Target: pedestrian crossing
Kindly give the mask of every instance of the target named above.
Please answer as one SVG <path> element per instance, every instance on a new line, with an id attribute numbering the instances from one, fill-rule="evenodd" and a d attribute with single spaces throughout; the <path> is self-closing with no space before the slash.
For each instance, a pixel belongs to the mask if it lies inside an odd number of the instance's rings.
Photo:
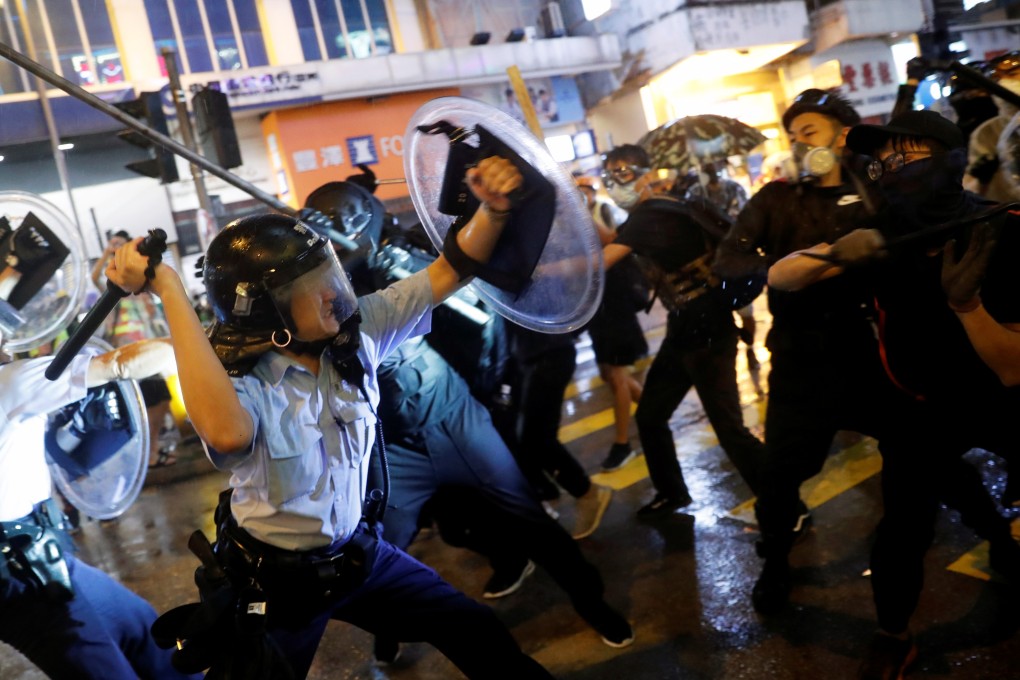
<path id="1" fill-rule="evenodd" d="M 876 442 L 869 438 L 862 438 L 829 456 L 821 472 L 802 485 L 801 496 L 808 508 L 812 510 L 837 497 L 852 490 L 881 471 L 881 459 Z M 672 426 L 680 435 L 675 441 L 680 460 L 692 458 L 703 451 L 718 445 L 718 440 L 696 401 L 696 395 L 692 392 L 678 411 L 679 423 L 675 414 Z M 560 441 L 565 445 L 615 425 L 612 408 L 573 418 L 568 405 L 566 417 L 559 431 Z M 612 472 L 599 472 L 591 476 L 593 482 L 619 491 L 644 481 L 650 476 L 642 454 L 620 469 Z M 947 570 L 986 581 L 996 578 L 988 563 L 988 543 L 982 542 L 948 565 Z M 565 394 L 565 400 L 583 400 L 587 395 L 605 386 L 603 381 L 596 376 L 580 378 L 571 383 Z M 752 399 L 743 405 L 745 424 L 760 436 L 764 420 L 766 399 Z M 753 507 L 755 500 L 753 496 L 723 514 L 728 517 L 751 526 L 756 524 Z M 633 372 L 640 375 L 648 368 L 653 358 L 649 357 L 636 363 Z M 660 341 L 665 329 L 661 328 L 649 329 L 647 335 L 651 344 L 653 339 Z M 738 367 L 738 381 L 745 383 L 750 379 L 745 365 Z M 1014 536 L 1020 538 L 1020 517 L 1012 524 Z M 632 404 L 631 414 L 636 410 Z"/>

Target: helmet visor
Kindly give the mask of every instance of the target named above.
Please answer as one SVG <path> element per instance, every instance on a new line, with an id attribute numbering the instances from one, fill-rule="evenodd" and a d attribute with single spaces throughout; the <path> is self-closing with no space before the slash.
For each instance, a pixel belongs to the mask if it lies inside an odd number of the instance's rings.
<path id="1" fill-rule="evenodd" d="M 291 331 L 299 340 L 312 341 L 331 337 L 339 332 L 340 325 L 354 314 L 358 307 L 357 299 L 349 279 L 330 245 L 318 249 L 315 258 L 319 262 L 292 280 L 268 288 L 275 306 Z"/>

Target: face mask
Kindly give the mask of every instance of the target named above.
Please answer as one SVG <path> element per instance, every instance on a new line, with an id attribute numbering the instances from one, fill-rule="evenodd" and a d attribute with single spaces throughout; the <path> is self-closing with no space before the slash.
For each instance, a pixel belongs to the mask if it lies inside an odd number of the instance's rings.
<path id="1" fill-rule="evenodd" d="M 966 162 L 965 154 L 955 151 L 943 153 L 905 165 L 899 172 L 885 172 L 878 182 L 887 206 L 897 218 L 896 225 L 905 232 L 949 221 L 958 216 L 965 203 L 965 194 L 959 180 L 962 167 Z"/>
<path id="2" fill-rule="evenodd" d="M 631 210 L 640 200 L 640 195 L 634 188 L 635 181 L 626 185 L 614 184 L 607 189 L 609 195 L 616 204 L 625 210 Z"/>
<path id="3" fill-rule="evenodd" d="M 813 147 L 801 142 L 795 142 L 792 146 L 793 157 L 795 162 L 796 178 L 790 177 L 798 181 L 810 181 L 823 177 L 832 171 L 839 161 L 835 152 L 829 147 Z"/>

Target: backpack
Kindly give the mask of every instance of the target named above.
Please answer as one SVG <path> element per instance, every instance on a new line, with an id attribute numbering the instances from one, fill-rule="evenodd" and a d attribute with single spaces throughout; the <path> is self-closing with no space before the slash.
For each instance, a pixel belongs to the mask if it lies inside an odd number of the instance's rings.
<path id="1" fill-rule="evenodd" d="M 685 310 L 692 301 L 709 293 L 729 309 L 737 310 L 748 305 L 763 292 L 767 276 L 757 273 L 739 277 L 725 278 L 719 276 L 711 269 L 716 249 L 734 223 L 734 219 L 704 198 L 692 198 L 669 204 L 669 211 L 689 219 L 700 227 L 707 246 L 707 252 L 675 271 L 667 272 L 647 257 L 640 258 L 643 270 L 654 284 L 655 296 L 661 299 L 663 303 L 671 312 Z"/>

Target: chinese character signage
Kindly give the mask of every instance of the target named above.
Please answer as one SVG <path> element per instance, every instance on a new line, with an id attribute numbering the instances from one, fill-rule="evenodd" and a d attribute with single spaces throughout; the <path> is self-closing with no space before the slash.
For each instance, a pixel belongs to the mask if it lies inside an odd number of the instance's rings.
<path id="1" fill-rule="evenodd" d="M 888 115 L 892 110 L 895 103 L 901 76 L 897 72 L 890 47 L 882 41 L 874 40 L 863 40 L 840 44 L 812 58 L 812 62 L 823 62 L 834 59 L 839 62 L 842 81 L 842 91 L 855 107 L 862 117 L 881 115 Z"/>
<path id="2" fill-rule="evenodd" d="M 368 99 L 362 98 L 273 111 L 262 120 L 263 135 L 267 141 L 270 162 L 277 176 L 282 200 L 297 208 L 312 191 L 327 182 L 344 180 L 348 176 L 361 173 L 356 166 L 362 164 L 370 166 L 380 179 L 403 178 L 403 136 L 411 115 L 424 103 L 434 98 L 460 94 L 457 90 L 446 89 L 430 91 L 398 94 Z M 405 184 L 379 186 L 376 195 L 383 200 L 409 195 Z"/>

